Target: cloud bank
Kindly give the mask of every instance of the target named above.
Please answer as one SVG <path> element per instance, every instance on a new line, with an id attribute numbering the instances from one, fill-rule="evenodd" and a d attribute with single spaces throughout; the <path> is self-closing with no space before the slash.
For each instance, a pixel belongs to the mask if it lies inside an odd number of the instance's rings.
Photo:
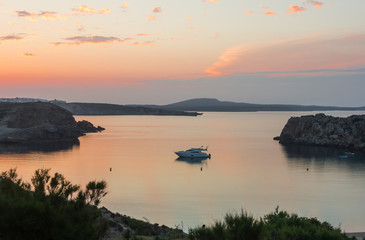
<path id="1" fill-rule="evenodd" d="M 39 13 L 34 13 L 23 10 L 24 11 L 17 11 L 13 12 L 16 13 L 18 17 L 26 18 L 27 20 L 34 21 L 39 21 L 40 17 L 41 18 L 45 20 L 53 21 L 57 19 L 61 19 L 63 20 L 66 18 L 64 17 L 60 17 L 56 15 L 57 13 L 58 12 L 43 11 Z"/>
<path id="2" fill-rule="evenodd" d="M 125 39 L 123 40 L 119 38 L 115 37 L 110 37 L 95 35 L 91 35 L 93 36 L 76 36 L 65 38 L 66 42 L 51 42 L 51 44 L 55 46 L 64 45 L 73 45 L 92 44 L 103 44 L 107 43 L 124 42 L 132 39 Z"/>

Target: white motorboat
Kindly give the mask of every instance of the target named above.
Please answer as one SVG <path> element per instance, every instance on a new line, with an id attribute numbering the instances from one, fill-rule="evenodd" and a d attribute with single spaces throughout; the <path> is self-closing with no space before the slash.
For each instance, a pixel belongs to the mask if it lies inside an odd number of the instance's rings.
<path id="1" fill-rule="evenodd" d="M 208 148 L 206 147 L 205 149 L 203 146 L 199 148 L 191 148 L 187 150 L 183 151 L 179 151 L 175 152 L 179 157 L 186 158 L 210 158 L 211 156 L 207 151 Z"/>

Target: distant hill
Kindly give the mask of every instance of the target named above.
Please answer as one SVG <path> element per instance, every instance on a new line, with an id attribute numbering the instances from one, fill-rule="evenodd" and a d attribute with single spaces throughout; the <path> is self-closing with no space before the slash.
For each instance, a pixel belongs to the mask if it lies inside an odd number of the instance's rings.
<path id="1" fill-rule="evenodd" d="M 210 98 L 197 98 L 166 105 L 134 105 L 134 106 L 158 108 L 173 110 L 185 111 L 226 112 L 244 112 L 267 111 L 334 111 L 338 110 L 347 111 L 354 111 L 365 110 L 365 106 L 363 107 L 347 107 L 325 106 L 320 106 L 312 105 L 308 106 L 304 105 L 297 105 L 275 104 L 263 104 L 241 103 L 225 101 L 219 101 L 218 99 Z"/>

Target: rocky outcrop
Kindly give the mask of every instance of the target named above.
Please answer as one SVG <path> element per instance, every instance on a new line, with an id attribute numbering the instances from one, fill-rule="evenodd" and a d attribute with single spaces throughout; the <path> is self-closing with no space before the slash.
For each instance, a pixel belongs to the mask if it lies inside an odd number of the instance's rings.
<path id="1" fill-rule="evenodd" d="M 104 129 L 100 127 L 96 128 L 90 123 L 86 121 L 76 122 L 71 112 L 51 103 L 37 102 L 32 103 L 0 103 L 0 143 L 41 143 L 53 141 L 77 141 L 79 137 L 84 135 L 89 132 L 96 132 Z"/>
<path id="2" fill-rule="evenodd" d="M 102 218 L 109 222 L 109 227 L 103 239 L 104 240 L 118 239 L 124 237 L 128 239 L 132 238 L 138 235 L 139 236 L 144 235 L 142 236 L 154 237 L 153 239 L 171 239 L 169 238 L 178 239 L 185 239 L 186 235 L 181 229 L 175 228 L 171 228 L 164 225 L 154 224 L 150 223 L 146 218 L 145 221 L 139 220 L 128 216 L 117 213 L 113 213 L 103 206 L 102 208 L 100 208 L 102 214 Z M 171 236 L 168 238 L 166 237 Z"/>
<path id="3" fill-rule="evenodd" d="M 355 150 L 365 151 L 365 115 L 355 115 L 345 118 L 329 116 L 322 114 L 313 115 L 298 117 L 294 117 L 290 118 L 280 134 L 280 143 L 285 144 L 301 144 L 325 146 L 329 146 L 352 149 Z"/>

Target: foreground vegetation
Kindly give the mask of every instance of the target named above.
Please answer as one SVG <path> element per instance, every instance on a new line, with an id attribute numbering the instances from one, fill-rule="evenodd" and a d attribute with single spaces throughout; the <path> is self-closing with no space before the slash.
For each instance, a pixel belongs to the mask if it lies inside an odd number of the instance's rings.
<path id="1" fill-rule="evenodd" d="M 102 197 L 106 195 L 106 184 L 103 180 L 99 182 L 93 181 L 87 184 L 85 190 L 81 190 L 80 186 L 72 184 L 63 177 L 64 176 L 56 172 L 52 178 L 49 173 L 50 169 L 44 169 L 36 170 L 34 175 L 31 180 L 31 184 L 23 182 L 18 176 L 14 168 L 8 171 L 2 172 L 0 186 L 0 239 L 9 239 L 13 240 L 20 239 L 61 239 L 100 239 L 107 229 L 107 222 L 100 217 L 100 212 L 97 207 Z"/>
<path id="2" fill-rule="evenodd" d="M 216 221 L 212 226 L 208 227 L 203 226 L 190 230 L 189 235 L 189 239 L 193 240 L 197 239 L 202 240 L 341 240 L 350 239 L 337 228 L 332 227 L 329 223 L 319 221 L 315 218 L 300 217 L 295 214 L 290 214 L 285 211 L 280 211 L 277 207 L 276 210 L 260 219 L 256 219 L 242 210 L 240 213 L 226 215 L 224 221 Z"/>
<path id="3" fill-rule="evenodd" d="M 350 239 L 337 228 L 332 227 L 329 223 L 319 221 L 315 218 L 300 217 L 295 214 L 290 214 L 277 208 L 274 212 L 267 214 L 262 218 L 256 219 L 242 210 L 240 213 L 227 214 L 223 221 L 217 221 L 211 226 L 206 227 L 205 225 L 189 230 L 189 234 L 185 234 L 179 229 L 171 229 L 165 226 L 158 227 L 158 224 L 152 224 L 148 222 L 134 219 L 127 216 L 112 213 L 104 209 L 97 208 L 101 200 L 106 194 L 106 183 L 102 181 L 95 181 L 89 182 L 83 191 L 78 185 L 74 185 L 65 179 L 63 175 L 56 173 L 51 177 L 49 169 L 36 170 L 34 175 L 31 179 L 31 184 L 23 182 L 18 176 L 15 168 L 1 173 L 0 178 L 0 240 L 35 239 L 41 240 L 45 239 L 60 240 L 74 239 L 83 240 L 102 239 L 106 234 L 108 229 L 113 229 L 120 232 L 120 236 L 113 239 L 124 240 L 124 239 L 157 240 L 257 240 L 341 240 Z M 109 218 L 101 215 L 107 213 Z"/>

